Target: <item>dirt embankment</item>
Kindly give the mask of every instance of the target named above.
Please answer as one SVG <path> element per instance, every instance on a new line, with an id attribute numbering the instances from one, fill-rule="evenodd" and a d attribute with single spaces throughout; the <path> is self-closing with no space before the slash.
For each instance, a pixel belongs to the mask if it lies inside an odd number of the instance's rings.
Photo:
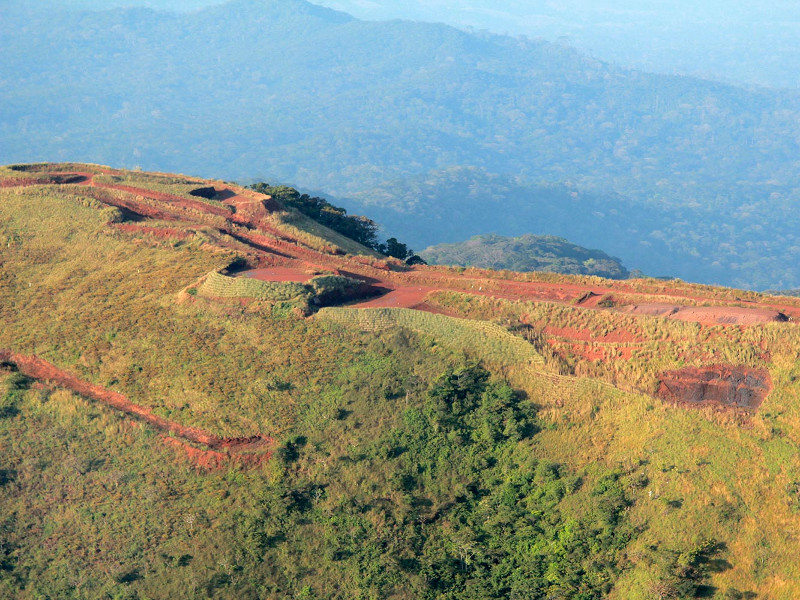
<path id="1" fill-rule="evenodd" d="M 741 366 L 715 365 L 701 368 L 689 367 L 663 373 L 658 388 L 657 395 L 661 399 L 689 406 L 713 405 L 746 410 L 750 412 L 755 412 L 773 388 L 768 370 Z"/>
<path id="2" fill-rule="evenodd" d="M 262 281 L 283 282 L 293 282 L 304 283 L 309 281 L 314 276 L 305 269 L 294 267 L 276 266 L 274 267 L 269 267 L 254 269 L 242 272 L 239 276 L 248 277 Z"/>
<path id="3" fill-rule="evenodd" d="M 776 310 L 767 308 L 755 308 L 723 306 L 686 306 L 656 303 L 646 303 L 623 307 L 619 310 L 628 314 L 664 317 L 677 320 L 697 322 L 708 325 L 751 325 L 772 322 L 784 322 L 788 320 L 785 314 Z"/>
<path id="4" fill-rule="evenodd" d="M 3 178 L 0 182 L 0 188 L 21 187 L 37 185 L 71 184 L 82 183 L 90 179 L 90 175 L 82 173 L 58 173 L 54 172 L 52 173 L 46 173 L 30 177 L 19 177 Z"/>
<path id="5" fill-rule="evenodd" d="M 0 361 L 12 364 L 22 373 L 31 378 L 54 384 L 101 403 L 147 424 L 178 439 L 178 443 L 190 449 L 188 442 L 202 446 L 202 450 L 193 449 L 199 452 L 212 452 L 213 457 L 237 460 L 246 463 L 260 462 L 269 458 L 275 440 L 269 436 L 257 435 L 240 438 L 221 438 L 197 428 L 183 426 L 153 414 L 150 409 L 132 403 L 123 395 L 85 381 L 58 367 L 42 359 L 5 350 L 0 350 Z"/>

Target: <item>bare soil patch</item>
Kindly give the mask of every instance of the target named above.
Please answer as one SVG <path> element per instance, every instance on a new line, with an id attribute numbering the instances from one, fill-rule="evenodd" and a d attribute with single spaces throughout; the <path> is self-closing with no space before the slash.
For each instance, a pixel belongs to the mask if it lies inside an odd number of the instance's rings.
<path id="1" fill-rule="evenodd" d="M 702 307 L 655 303 L 645 303 L 621 307 L 620 312 L 637 315 L 656 316 L 679 320 L 697 322 L 708 325 L 751 325 L 772 322 L 784 322 L 789 319 L 782 312 L 770 308 L 718 306 L 706 306 Z"/>
<path id="2" fill-rule="evenodd" d="M 673 315 L 674 319 L 699 322 L 703 324 L 742 325 L 751 325 L 770 322 L 784 322 L 789 319 L 782 313 L 776 310 L 760 308 L 723 307 L 716 306 L 712 307 L 695 307 L 683 308 Z"/>
<path id="3" fill-rule="evenodd" d="M 238 276 L 248 277 L 262 281 L 283 282 L 297 282 L 304 283 L 310 280 L 313 275 L 306 270 L 299 268 L 275 266 L 274 267 L 260 268 L 242 272 Z"/>
<path id="4" fill-rule="evenodd" d="M 425 306 L 425 297 L 435 288 L 423 287 L 399 287 L 397 288 L 382 288 L 386 292 L 378 296 L 366 301 L 351 305 L 352 308 L 376 308 L 381 307 L 404 308 L 419 308 Z"/>
<path id="5" fill-rule="evenodd" d="M 628 331 L 619 329 L 600 336 L 595 336 L 589 329 L 580 329 L 573 327 L 558 327 L 550 325 L 545 325 L 544 330 L 545 334 L 572 340 L 587 342 L 614 343 L 642 343 L 646 341 L 644 338 L 638 337 Z"/>
<path id="6" fill-rule="evenodd" d="M 739 409 L 755 412 L 772 389 L 772 383 L 768 370 L 741 366 L 715 365 L 701 368 L 689 367 L 663 373 L 658 387 L 657 396 L 661 399 L 689 406 L 713 405 Z"/>

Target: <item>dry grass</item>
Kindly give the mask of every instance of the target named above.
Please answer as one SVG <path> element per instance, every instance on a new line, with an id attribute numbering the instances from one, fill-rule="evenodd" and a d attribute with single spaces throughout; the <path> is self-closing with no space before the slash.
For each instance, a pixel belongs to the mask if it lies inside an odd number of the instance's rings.
<path id="1" fill-rule="evenodd" d="M 89 380 L 118 391 L 163 416 L 225 436 L 250 434 L 309 435 L 314 457 L 296 468 L 322 478 L 345 471 L 326 456 L 355 455 L 357 446 L 396 424 L 404 407 L 420 398 L 412 383 L 440 372 L 463 351 L 503 374 L 538 407 L 542 428 L 523 449 L 531 455 L 560 462 L 576 472 L 589 472 L 596 466 L 643 469 L 647 483 L 629 491 L 636 501 L 626 514 L 642 531 L 627 553 L 632 562 L 610 597 L 645 600 L 652 577 L 652 547 L 681 551 L 699 538 L 712 537 L 728 545 L 721 557 L 730 564 L 711 576 L 720 596 L 733 588 L 776 600 L 800 597 L 796 560 L 800 547 L 800 329 L 792 322 L 745 327 L 701 327 L 696 324 L 546 303 L 521 303 L 449 292 L 434 295 L 435 302 L 468 318 L 464 320 L 400 309 L 322 309 L 314 319 L 297 319 L 279 302 L 267 310 L 253 311 L 228 303 L 212 308 L 205 301 L 175 303 L 176 293 L 229 264 L 235 254 L 213 246 L 215 239 L 149 244 L 131 236 L 116 234 L 106 224 L 112 213 L 80 187 L 35 186 L 0 190 L 0 346 L 38 355 Z M 709 408 L 691 411 L 665 404 L 635 390 L 648 390 L 661 370 L 714 362 L 768 367 L 775 387 L 757 414 L 747 418 Z M 109 444 L 123 438 L 141 455 L 154 444 L 109 416 L 84 417 L 94 409 L 78 398 L 62 397 L 33 406 L 34 396 L 25 406 L 52 434 L 43 441 L 28 431 L 19 440 L 38 440 L 35 452 L 62 456 L 64 450 L 51 441 L 73 426 Z M 739 291 L 652 280 L 596 283 L 624 293 L 624 285 L 664 299 L 678 293 L 727 302 L 752 299 Z M 526 324 L 565 355 L 578 377 L 556 375 L 533 345 L 507 329 Z M 568 350 L 569 336 L 546 332 L 555 328 L 585 332 L 594 347 L 610 353 L 633 350 L 629 358 L 594 362 Z M 360 471 L 357 464 L 344 480 L 329 477 L 336 492 L 344 494 L 381 475 Z M 70 498 L 53 521 L 55 530 L 68 538 L 71 524 L 83 518 Z M 17 469 L 26 482 L 35 482 L 37 463 L 30 458 Z M 221 287 L 244 285 L 221 275 L 212 277 Z M 158 463 L 168 460 L 163 452 L 146 457 Z M 529 275 L 553 282 L 577 279 Z M 238 508 L 232 501 L 222 507 L 232 515 Z M 353 413 L 351 420 L 336 417 L 344 409 Z M 221 478 L 215 492 L 232 485 Z M 46 474 L 65 477 L 57 468 Z M 73 480 L 64 489 L 80 489 Z M 0 175 L 19 176 L 7 168 Z"/>

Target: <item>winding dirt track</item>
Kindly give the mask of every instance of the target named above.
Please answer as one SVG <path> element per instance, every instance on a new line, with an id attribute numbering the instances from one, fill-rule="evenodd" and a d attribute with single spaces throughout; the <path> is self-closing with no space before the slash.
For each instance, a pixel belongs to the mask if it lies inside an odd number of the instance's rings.
<path id="1" fill-rule="evenodd" d="M 269 436 L 257 435 L 241 438 L 220 438 L 197 428 L 183 426 L 153 414 L 150 409 L 132 403 L 123 395 L 85 381 L 62 369 L 40 358 L 20 354 L 7 350 L 0 350 L 0 361 L 13 364 L 22 373 L 28 377 L 57 385 L 68 389 L 82 396 L 96 401 L 145 423 L 180 440 L 203 446 L 207 449 L 198 452 L 212 451 L 220 458 L 240 459 L 244 462 L 260 462 L 270 457 L 269 450 L 274 446 L 275 440 Z"/>
<path id="2" fill-rule="evenodd" d="M 622 283 L 610 287 L 566 282 L 522 281 L 498 278 L 496 274 L 477 272 L 462 274 L 434 267 L 420 266 L 406 267 L 333 254 L 308 247 L 270 222 L 268 214 L 280 208 L 271 197 L 228 185 L 214 184 L 212 188 L 217 199 L 227 206 L 221 207 L 171 194 L 128 185 L 96 182 L 94 172 L 59 172 L 39 173 L 40 177 L 50 177 L 53 183 L 74 185 L 100 201 L 124 209 L 142 217 L 187 223 L 203 223 L 204 218 L 224 218 L 228 225 L 213 224 L 220 231 L 248 247 L 262 265 L 296 270 L 298 278 L 309 269 L 329 270 L 360 279 L 387 292 L 384 296 L 368 300 L 353 307 L 394 306 L 437 312 L 441 311 L 424 300 L 427 293 L 440 290 L 455 290 L 482 296 L 494 296 L 515 301 L 542 301 L 568 304 L 591 310 L 602 310 L 597 304 L 603 296 L 621 293 L 634 298 L 644 293 Z M 785 320 L 785 315 L 800 319 L 800 306 L 753 303 L 752 307 L 726 306 L 721 302 L 699 297 L 685 297 L 693 303 L 711 300 L 713 307 L 677 306 L 667 314 L 659 314 L 660 306 L 644 303 L 621 307 L 624 312 L 693 321 L 706 325 L 746 325 Z M 149 233 L 164 237 L 179 237 L 178 232 L 167 227 Z M 136 231 L 131 225 L 116 226 L 122 230 Z M 674 295 L 671 291 L 660 290 L 661 295 Z M 17 185 L 31 184 L 21 178 Z M 285 279 L 288 274 L 284 273 L 275 280 Z M 114 195 L 114 191 L 123 193 L 121 197 Z"/>

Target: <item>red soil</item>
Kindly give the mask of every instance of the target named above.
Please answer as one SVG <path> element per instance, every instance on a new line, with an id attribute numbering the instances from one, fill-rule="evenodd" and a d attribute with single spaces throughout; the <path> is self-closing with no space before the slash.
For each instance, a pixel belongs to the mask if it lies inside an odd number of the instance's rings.
<path id="1" fill-rule="evenodd" d="M 605 362 L 616 360 L 629 360 L 635 348 L 630 346 L 605 346 L 599 345 L 595 346 L 585 343 L 566 343 L 553 339 L 547 339 L 548 343 L 557 351 L 562 345 L 566 345 L 574 356 L 582 358 L 591 361 L 599 360 Z"/>
<path id="2" fill-rule="evenodd" d="M 607 358 L 605 348 L 581 344 L 571 344 L 571 350 L 576 356 L 580 356 L 589 361 L 596 361 L 594 360 L 602 361 Z"/>
<path id="3" fill-rule="evenodd" d="M 110 206 L 114 206 L 138 217 L 142 217 L 151 219 L 169 221 L 177 221 L 181 218 L 173 212 L 160 209 L 142 202 L 138 202 L 134 199 L 116 195 L 108 190 L 86 186 L 79 188 L 82 195 L 88 196 L 105 204 Z"/>
<path id="4" fill-rule="evenodd" d="M 459 274 L 443 268 L 421 266 L 407 267 L 387 261 L 380 263 L 359 257 L 342 257 L 308 248 L 267 222 L 264 217 L 280 207 L 272 198 L 252 191 L 221 184 L 210 186 L 216 198 L 231 207 L 224 208 L 162 192 L 131 186 L 95 182 L 93 172 L 46 172 L 37 179 L 19 178 L 0 180 L 0 184 L 7 185 L 41 182 L 41 176 L 48 177 L 54 183 L 85 183 L 87 187 L 121 191 L 133 195 L 133 199 L 111 194 L 94 193 L 100 201 L 126 209 L 140 216 L 170 220 L 196 220 L 199 213 L 224 217 L 229 223 L 250 229 L 248 233 L 223 229 L 258 251 L 297 259 L 327 269 L 334 269 L 345 264 L 352 274 L 370 283 L 379 283 L 397 292 L 402 288 L 410 288 L 404 293 L 397 293 L 385 301 L 388 305 L 413 307 L 420 304 L 417 295 L 413 293 L 414 288 L 451 289 L 483 295 L 493 295 L 514 300 L 545 301 L 567 303 L 583 308 L 600 309 L 597 305 L 604 295 L 618 293 L 635 296 L 643 294 L 631 286 L 616 282 L 614 288 L 563 282 L 529 282 L 500 279 L 497 273 L 472 269 L 468 274 Z M 657 315 L 709 324 L 755 324 L 781 319 L 778 310 L 800 317 L 800 306 L 768 304 L 746 308 L 726 306 L 702 307 L 685 307 L 642 303 L 626 309 L 633 314 Z M 158 208 L 150 204 L 136 201 L 135 196 L 162 204 Z M 661 294 L 682 296 L 662 287 L 657 290 Z M 700 302 L 710 300 L 698 296 L 690 299 Z"/>
<path id="5" fill-rule="evenodd" d="M 678 320 L 698 322 L 707 325 L 750 325 L 771 322 L 780 322 L 788 320 L 785 315 L 776 310 L 761 308 L 750 308 L 723 306 L 708 306 L 700 307 L 653 303 L 645 303 L 622 307 L 621 312 L 638 315 L 657 316 Z"/>
<path id="6" fill-rule="evenodd" d="M 188 442 L 200 445 L 220 455 L 267 450 L 274 445 L 274 439 L 268 436 L 258 435 L 242 438 L 220 438 L 197 428 L 183 426 L 153 414 L 150 409 L 132 403 L 123 395 L 80 379 L 48 362 L 36 357 L 23 355 L 6 350 L 0 350 L 0 361 L 12 363 L 26 376 L 64 387 L 80 395 L 94 400 L 146 423 L 159 430 Z"/>
<path id="7" fill-rule="evenodd" d="M 722 307 L 688 307 L 679 309 L 671 318 L 680 320 L 697 322 L 710 325 L 720 324 L 729 325 L 751 325 L 770 322 L 784 322 L 788 320 L 786 316 L 775 310 L 758 308 Z"/>
<path id="8" fill-rule="evenodd" d="M 247 245 L 258 255 L 266 254 L 304 262 L 324 270 L 332 270 L 344 267 L 349 275 L 391 290 L 387 295 L 357 306 L 394 306 L 432 310 L 422 299 L 429 291 L 451 289 L 481 295 L 492 295 L 513 300 L 559 302 L 593 310 L 603 310 L 597 304 L 603 296 L 616 292 L 634 296 L 643 294 L 623 283 L 614 283 L 614 289 L 600 286 L 561 282 L 529 282 L 500 279 L 497 273 L 475 270 L 463 275 L 442 268 L 421 266 L 407 267 L 391 261 L 380 263 L 359 257 L 343 257 L 309 248 L 272 225 L 265 217 L 280 206 L 270 197 L 233 186 L 214 184 L 206 190 L 229 207 L 222 207 L 170 194 L 127 185 L 97 183 L 93 173 L 76 171 L 39 174 L 38 178 L 13 178 L 0 181 L 1 185 L 22 185 L 41 182 L 43 176 L 55 183 L 83 184 L 82 191 L 105 203 L 119 207 L 141 217 L 194 222 L 205 214 L 225 218 L 232 226 L 221 230 Z M 783 319 L 774 304 L 749 308 L 726 306 L 700 307 L 681 307 L 677 305 L 644 303 L 625 308 L 628 313 L 664 316 L 709 325 L 725 324 L 750 325 Z M 786 305 L 787 314 L 800 316 L 800 307 Z M 157 235 L 180 235 L 176 232 L 160 233 L 154 229 L 150 233 Z M 129 196 L 109 193 L 113 190 L 124 192 Z M 276 281 L 288 275 L 275 273 Z M 284 266 L 266 259 L 269 265 Z M 669 290 L 659 289 L 659 293 L 669 294 Z"/>
<path id="9" fill-rule="evenodd" d="M 390 307 L 416 308 L 427 306 L 425 302 L 425 296 L 436 288 L 422 287 L 400 287 L 393 289 L 389 288 L 385 294 L 376 297 L 365 301 L 350 305 L 353 308 L 367 308 Z"/>
<path id="10" fill-rule="evenodd" d="M 663 373 L 659 385 L 657 396 L 665 400 L 691 406 L 713 405 L 755 411 L 773 388 L 768 370 L 739 366 L 715 365 L 701 368 L 689 367 Z"/>
<path id="11" fill-rule="evenodd" d="M 584 329 L 579 329 L 571 327 L 558 327 L 547 325 L 544 328 L 544 332 L 549 335 L 580 341 L 590 342 L 613 343 L 640 343 L 648 341 L 642 338 L 638 338 L 630 332 L 623 330 L 616 330 L 602 336 L 593 336 L 591 331 Z"/>
<path id="12" fill-rule="evenodd" d="M 199 449 L 180 439 L 161 435 L 161 439 L 167 444 L 180 449 L 189 459 L 195 466 L 207 470 L 216 470 L 222 468 L 232 461 L 247 466 L 256 466 L 262 464 L 271 458 L 272 452 L 268 450 L 256 453 L 246 454 L 228 454 L 215 450 L 205 450 Z"/>
<path id="13" fill-rule="evenodd" d="M 189 208 L 200 212 L 212 214 L 230 218 L 231 214 L 229 210 L 208 204 L 201 201 L 190 200 L 182 197 L 162 192 L 125 185 L 100 183 L 96 182 L 92 179 L 90 185 L 97 187 L 122 191 L 167 203 L 182 208 Z"/>
<path id="14" fill-rule="evenodd" d="M 786 319 L 783 314 L 800 317 L 800 307 L 787 300 L 785 306 L 767 302 L 750 307 L 726 306 L 724 301 L 712 297 L 704 298 L 697 292 L 691 296 L 658 283 L 649 288 L 616 281 L 610 287 L 578 283 L 503 279 L 500 273 L 472 269 L 461 273 L 441 267 L 419 265 L 411 267 L 389 258 L 382 261 L 360 256 L 344 256 L 311 248 L 273 225 L 267 217 L 281 206 L 269 197 L 231 185 L 197 181 L 203 195 L 210 195 L 228 206 L 222 207 L 138 187 L 95 183 L 93 173 L 57 173 L 60 181 L 80 183 L 80 193 L 146 218 L 200 224 L 215 228 L 238 241 L 229 243 L 220 240 L 216 245 L 241 249 L 240 243 L 248 247 L 248 259 L 263 268 L 258 275 L 259 279 L 275 281 L 308 281 L 308 270 L 331 271 L 361 280 L 373 287 L 364 294 L 381 288 L 387 293 L 350 305 L 354 307 L 400 307 L 437 312 L 443 312 L 424 300 L 433 291 L 453 290 L 476 295 L 503 298 L 514 301 L 549 302 L 564 304 L 583 310 L 618 310 L 598 306 L 603 297 L 615 294 L 645 300 L 654 294 L 686 298 L 693 303 L 710 303 L 716 306 L 701 307 L 643 302 L 621 308 L 627 314 L 657 316 L 697 322 L 703 325 L 753 325 Z M 602 353 L 610 359 L 620 356 L 629 357 L 633 348 L 627 345 L 646 341 L 619 329 L 596 339 L 586 330 L 548 326 L 544 332 L 566 344 L 574 344 L 573 351 L 585 357 L 597 357 Z M 167 236 L 181 231 L 173 228 L 148 228 L 144 225 L 125 224 L 116 226 L 125 231 L 138 231 Z M 586 347 L 587 342 L 611 345 L 605 349 Z M 223 217 L 227 224 L 220 227 L 219 217 Z M 627 344 L 615 348 L 612 344 Z"/>

